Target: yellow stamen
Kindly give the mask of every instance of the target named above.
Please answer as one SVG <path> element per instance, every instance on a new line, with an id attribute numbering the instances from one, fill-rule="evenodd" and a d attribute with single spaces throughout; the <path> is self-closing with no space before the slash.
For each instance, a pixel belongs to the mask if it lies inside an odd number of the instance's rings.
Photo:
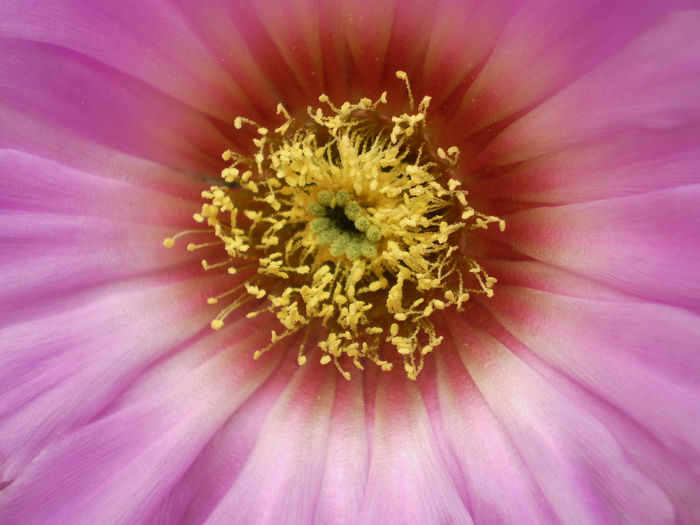
<path id="1" fill-rule="evenodd" d="M 226 185 L 213 186 L 201 194 L 206 201 L 194 219 L 207 224 L 217 240 L 201 244 L 188 244 L 190 250 L 221 244 L 228 259 L 213 265 L 203 261 L 205 269 L 227 266 L 230 274 L 236 271 L 235 261 L 244 260 L 258 270 L 248 282 L 208 300 L 212 305 L 230 294 L 242 293 L 211 322 L 212 329 L 221 329 L 228 314 L 249 300 L 265 301 L 265 306 L 246 315 L 251 318 L 266 312 L 274 314 L 283 331 L 272 331 L 269 345 L 254 354 L 256 359 L 282 339 L 305 329 L 297 360 L 300 365 L 307 363 L 306 346 L 312 330 L 319 335 L 320 364 L 333 363 L 346 379 L 351 375 L 343 367 L 346 358 L 359 370 L 368 359 L 385 371 L 392 369 L 392 358 L 381 348 L 384 340 L 393 346 L 407 376 L 414 380 L 423 369 L 424 357 L 442 343 L 430 319 L 436 312 L 452 307 L 461 310 L 472 292 L 492 296 L 495 282 L 476 261 L 461 253 L 458 234 L 466 229 L 486 228 L 496 222 L 502 231 L 506 224 L 499 218 L 479 212 L 468 205 L 467 193 L 451 175 L 460 157 L 458 148 L 432 148 L 424 136 L 430 97 L 423 97 L 417 109 L 406 73 L 399 71 L 395 76 L 405 81 L 410 111 L 392 117 L 388 127 L 378 108 L 386 102 L 386 92 L 378 100 L 362 99 L 356 104 L 333 105 L 325 94 L 319 98 L 332 112 L 308 108 L 309 122 L 295 121 L 281 104 L 276 110 L 286 121 L 272 132 L 249 119 L 237 117 L 233 125 L 239 130 L 245 122 L 257 128 L 256 152 L 252 158 L 228 150 L 222 157 L 232 164 L 221 172 Z M 168 248 L 180 236 L 183 232 L 163 242 Z"/>

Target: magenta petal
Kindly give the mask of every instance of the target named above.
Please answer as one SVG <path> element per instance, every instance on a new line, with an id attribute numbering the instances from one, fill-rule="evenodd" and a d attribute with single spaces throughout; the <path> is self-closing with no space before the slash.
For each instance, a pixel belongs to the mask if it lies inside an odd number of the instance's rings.
<path id="1" fill-rule="evenodd" d="M 700 13 L 697 9 L 668 14 L 655 20 L 650 27 L 590 72 L 513 123 L 479 156 L 478 165 L 509 164 L 571 146 L 598 140 L 615 140 L 620 134 L 632 131 L 665 130 L 697 122 L 700 112 L 700 102 L 695 94 L 700 75 L 697 57 L 700 52 Z M 609 23 L 616 23 L 609 13 L 600 17 L 609 19 Z M 642 6 L 637 3 L 628 3 L 635 10 Z M 647 2 L 652 9 L 658 9 L 655 2 Z"/>
<path id="2" fill-rule="evenodd" d="M 548 106 L 550 97 L 576 80 L 589 77 L 590 71 L 614 57 L 621 56 L 635 39 L 655 29 L 655 25 L 672 6 L 659 2 L 641 3 L 623 0 L 616 2 L 581 2 L 577 1 L 556 3 L 530 2 L 516 2 L 506 10 L 513 14 L 499 36 L 487 61 L 463 97 L 454 119 L 446 130 L 446 136 L 469 136 L 490 126 L 501 127 L 540 104 Z M 571 124 L 579 122 L 572 116 L 571 107 L 559 108 L 557 116 L 565 121 L 547 129 L 559 134 Z M 666 35 L 677 28 L 667 28 L 661 32 L 653 33 L 664 39 L 662 45 L 671 46 Z M 644 57 L 620 60 L 626 66 L 648 59 Z M 537 143 L 537 137 L 531 135 L 530 144 Z M 617 68 L 624 76 L 629 68 Z M 616 83 L 606 79 L 605 87 Z M 646 70 L 657 72 L 653 67 Z"/>
<path id="3" fill-rule="evenodd" d="M 700 125 L 694 123 L 661 130 L 645 129 L 631 130 L 614 137 L 574 145 L 526 160 L 502 174 L 482 180 L 469 187 L 475 195 L 492 195 L 496 199 L 528 204 L 566 204 L 631 195 L 696 183 L 700 169 L 700 156 L 697 150 L 697 138 L 700 131 Z"/>
<path id="4" fill-rule="evenodd" d="M 345 36 L 350 53 L 355 64 L 357 73 L 366 92 L 373 94 L 374 87 L 379 85 L 384 67 L 384 61 L 392 33 L 392 25 L 397 9 L 401 8 L 397 0 L 390 0 L 382 2 L 369 2 L 365 0 L 352 0 L 340 4 L 339 7 L 344 15 L 345 25 Z"/>
<path id="5" fill-rule="evenodd" d="M 0 357 L 0 395 L 4 399 L 0 409 L 0 454 L 5 460 L 3 480 L 12 479 L 22 467 L 58 435 L 86 423 L 108 404 L 127 384 L 140 376 L 147 365 L 195 335 L 209 319 L 195 297 L 201 293 L 202 281 L 191 282 L 162 287 L 154 283 L 137 282 L 112 286 L 106 296 L 83 294 L 76 299 L 79 306 L 65 306 L 57 311 L 44 312 L 22 322 L 17 322 L 0 330 L 0 334 L 6 346 Z M 189 314 L 186 322 L 179 321 L 182 330 L 176 332 L 160 329 L 174 323 L 184 311 Z"/>
<path id="6" fill-rule="evenodd" d="M 560 382 L 554 387 L 544 377 L 490 337 L 467 325 L 456 325 L 451 328 L 465 366 L 477 387 L 512 441 L 558 519 L 563 522 L 580 523 L 614 523 L 620 515 L 632 522 L 661 523 L 672 521 L 675 513 L 672 503 L 658 483 L 629 461 L 613 434 L 588 410 L 589 396 Z"/>
<path id="7" fill-rule="evenodd" d="M 30 110 L 7 106 L 2 106 L 0 113 L 0 138 L 7 164 L 5 185 L 17 185 L 16 191 L 21 193 L 23 184 L 36 184 L 38 180 L 47 181 L 54 187 L 61 184 L 49 171 L 38 164 L 43 160 L 53 167 L 60 167 L 75 173 L 74 180 L 83 173 L 88 179 L 101 178 L 119 180 L 144 190 L 156 190 L 165 196 L 174 196 L 194 201 L 202 187 L 202 181 L 195 176 L 183 173 L 180 169 L 170 169 L 160 164 L 116 151 L 112 148 L 98 143 L 76 130 L 71 131 L 59 122 L 48 120 L 40 114 L 35 113 Z M 72 202 L 80 200 L 80 195 L 71 193 Z M 33 170 L 31 178 L 26 175 L 28 170 Z M 167 218 L 167 210 L 159 210 Z M 125 195 L 114 195 L 115 200 Z M 15 166 L 20 172 L 15 174 Z M 65 188 L 62 194 L 67 197 Z"/>
<path id="8" fill-rule="evenodd" d="M 324 455 L 319 451 L 324 451 L 327 443 L 331 408 L 333 404 L 333 388 L 337 377 L 326 373 L 326 369 L 314 365 L 296 370 L 293 380 L 280 396 L 265 422 L 250 455 L 228 491 L 207 519 L 208 524 L 278 524 L 311 523 L 324 472 Z"/>
<path id="9" fill-rule="evenodd" d="M 216 431 L 232 412 L 269 373 L 269 361 L 255 362 L 240 347 L 219 353 L 187 371 L 176 382 L 172 373 L 161 376 L 165 381 L 149 395 L 133 396 L 128 403 L 102 418 L 66 434 L 59 438 L 16 480 L 0 496 L 0 521 L 44 524 L 49 522 L 84 523 L 145 523 L 160 501 L 184 473 Z"/>
<path id="10" fill-rule="evenodd" d="M 266 381 L 260 385 L 232 415 L 202 451 L 187 471 L 172 489 L 151 518 L 154 524 L 189 523 L 204 523 L 226 495 L 245 465 L 257 442 L 261 430 L 280 395 L 288 386 L 298 366 L 296 362 L 282 359 L 281 363 Z M 268 334 L 264 331 L 259 331 L 263 338 Z M 268 356 L 278 361 L 281 356 Z"/>
<path id="11" fill-rule="evenodd" d="M 126 279 L 142 277 L 153 271 L 170 269 L 188 259 L 186 253 L 166 252 L 161 240 L 172 233 L 172 228 L 136 225 L 128 229 L 118 222 L 95 218 L 20 212 L 5 212 L 0 215 L 7 225 L 0 234 L 0 238 L 6 249 L 0 253 L 0 286 L 5 302 L 0 306 L 5 312 L 4 316 L 13 315 L 12 310 L 33 307 L 50 298 L 65 299 L 71 291 L 85 291 L 96 285 L 102 285 Z M 187 274 L 201 266 L 189 257 Z M 53 244 L 45 245 L 40 243 L 50 238 Z M 165 281 L 169 277 L 165 273 L 159 277 Z"/>
<path id="12" fill-rule="evenodd" d="M 573 297 L 596 300 L 611 301 L 618 303 L 629 302 L 639 302 L 638 298 L 622 291 L 614 289 L 605 284 L 596 282 L 584 276 L 578 275 L 564 269 L 538 261 L 526 260 L 508 260 L 492 258 L 485 262 L 490 272 L 497 276 L 499 288 L 503 286 L 514 286 L 526 288 L 535 291 L 543 291 L 566 297 Z"/>
<path id="13" fill-rule="evenodd" d="M 551 523 L 554 518 L 543 494 L 519 454 L 517 448 L 481 394 L 467 374 L 457 356 L 445 352 L 438 355 L 438 384 L 440 412 L 447 444 L 454 455 L 462 476 L 466 479 L 468 507 L 476 523 Z"/>
<path id="14" fill-rule="evenodd" d="M 249 105 L 218 62 L 191 30 L 187 18 L 183 17 L 177 7 L 167 2 L 154 2 L 124 1 L 117 4 L 73 0 L 69 2 L 57 2 L 45 5 L 39 10 L 32 2 L 24 1 L 5 2 L 0 7 L 0 35 L 7 38 L 44 43 L 79 53 L 138 79 L 200 111 L 219 118 L 223 107 L 232 112 L 231 119 L 240 112 L 249 112 Z"/>
<path id="15" fill-rule="evenodd" d="M 376 397 L 376 407 L 369 472 L 359 523 L 413 524 L 417 525 L 429 523 L 472 523 L 472 519 L 443 459 L 438 452 L 426 408 L 415 385 L 406 381 L 400 374 L 381 374 L 379 380 Z"/>
<path id="16" fill-rule="evenodd" d="M 0 168 L 4 174 L 0 182 L 0 209 L 29 211 L 44 214 L 90 217 L 112 220 L 121 224 L 126 223 L 164 226 L 175 228 L 190 221 L 194 203 L 190 194 L 187 199 L 171 197 L 165 192 L 179 186 L 182 194 L 188 186 L 191 191 L 202 186 L 186 181 L 173 181 L 171 177 L 163 177 L 161 168 L 158 192 L 148 187 L 147 176 L 135 179 L 128 173 L 121 172 L 114 173 L 114 168 L 108 164 L 101 166 L 102 170 L 82 171 L 71 168 L 41 156 L 8 150 L 0 150 Z M 163 203 L 163 209 L 152 207 L 155 199 Z M 115 180 L 111 177 L 118 177 L 123 180 Z M 166 183 L 172 187 L 166 189 Z"/>
<path id="17" fill-rule="evenodd" d="M 199 171 L 216 165 L 215 160 L 225 148 L 225 142 L 211 121 L 182 103 L 137 80 L 92 59 L 71 51 L 40 43 L 4 40 L 0 52 L 0 96 L 2 103 L 41 116 L 50 123 L 56 123 L 87 136 L 97 143 L 170 166 Z M 48 83 L 52 89 L 45 89 Z"/>
<path id="18" fill-rule="evenodd" d="M 647 429 L 680 457 L 691 459 L 700 452 L 700 422 L 686 415 L 700 409 L 700 396 L 697 392 L 695 371 L 700 370 L 700 360 L 696 348 L 700 335 L 700 327 L 697 316 L 684 310 L 663 305 L 634 301 L 618 302 L 573 298 L 525 289 L 502 286 L 497 297 L 484 303 L 499 321 L 521 342 L 543 360 L 577 381 L 636 421 L 639 426 Z"/>
<path id="19" fill-rule="evenodd" d="M 333 408 L 331 415 L 329 435 L 326 448 L 325 467 L 322 485 L 319 492 L 313 522 L 319 525 L 337 523 L 352 523 L 357 515 L 365 495 L 365 486 L 368 470 L 369 448 L 366 435 L 367 429 L 365 420 L 366 414 L 361 382 L 354 379 L 351 383 L 342 380 L 337 382 Z"/>
<path id="20" fill-rule="evenodd" d="M 315 13 L 318 7 L 308 13 L 291 2 L 286 2 L 265 8 L 267 4 L 255 1 L 246 0 L 234 3 L 224 2 L 208 2 L 207 8 L 203 9 L 200 0 L 178 0 L 178 8 L 200 39 L 231 77 L 250 102 L 256 112 L 247 117 L 273 116 L 277 103 L 282 102 L 288 107 L 303 110 L 308 102 L 318 100 L 321 74 L 313 66 L 304 72 L 299 67 L 317 65 L 318 50 L 311 46 L 319 38 L 318 19 Z M 295 31 L 292 20 L 301 23 L 307 32 Z"/>
<path id="21" fill-rule="evenodd" d="M 431 21 L 431 28 L 422 71 L 426 84 L 425 89 L 430 91 L 433 107 L 439 107 L 452 95 L 457 97 L 468 85 L 467 79 L 472 79 L 486 61 L 508 20 L 514 15 L 515 11 L 508 8 L 508 1 L 495 1 L 485 2 L 463 0 L 436 3 L 434 16 Z M 427 23 L 425 16 L 421 22 Z M 419 28 L 415 32 L 423 32 Z M 400 49 L 395 52 L 400 54 Z"/>
<path id="22" fill-rule="evenodd" d="M 700 294 L 700 269 L 697 264 L 700 209 L 697 204 L 700 193 L 700 186 L 692 185 L 627 197 L 558 207 L 532 209 L 506 218 L 509 225 L 504 237 L 513 240 L 519 251 L 534 258 L 569 270 L 635 295 L 687 307 L 697 308 Z"/>
<path id="23" fill-rule="evenodd" d="M 197 264 L 179 250 L 167 251 L 161 241 L 191 221 L 193 202 L 169 194 L 188 194 L 188 190 L 195 191 L 202 186 L 194 180 L 168 183 L 173 174 L 135 159 L 123 159 L 123 167 L 134 167 L 134 173 L 116 172 L 107 156 L 89 172 L 68 167 L 40 156 L 5 150 L 0 152 L 0 169 L 6 174 L 0 181 L 0 205 L 5 226 L 0 234 L 6 248 L 0 254 L 0 265 L 3 269 L 0 284 L 5 300 L 0 309 L 11 310 L 24 306 L 28 297 L 35 303 L 69 290 L 85 289 L 91 285 L 142 275 L 150 270 L 170 268 L 184 260 L 193 267 Z M 165 209 L 154 207 L 153 202 L 167 204 Z"/>
<path id="24" fill-rule="evenodd" d="M 262 26 L 277 50 L 301 86 L 309 100 L 314 100 L 324 89 L 324 76 L 320 41 L 322 28 L 318 0 L 298 0 L 282 3 L 272 0 L 257 0 L 251 3 Z M 333 31 L 332 27 L 323 26 L 323 31 Z"/>

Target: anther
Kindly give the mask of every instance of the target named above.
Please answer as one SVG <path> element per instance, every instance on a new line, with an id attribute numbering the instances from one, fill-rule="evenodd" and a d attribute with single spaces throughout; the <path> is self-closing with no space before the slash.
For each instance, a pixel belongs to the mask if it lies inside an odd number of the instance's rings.
<path id="1" fill-rule="evenodd" d="M 399 79 L 404 80 L 406 87 L 407 92 L 409 99 L 409 107 L 410 111 L 414 111 L 414 101 L 410 85 L 407 74 L 403 71 L 397 71 L 395 75 Z"/>
<path id="2" fill-rule="evenodd" d="M 378 106 L 387 100 L 385 92 L 373 102 L 369 97 L 335 106 L 325 94 L 318 99 L 332 111 L 327 116 L 322 109 L 307 108 L 308 120 L 298 123 L 281 104 L 276 110 L 286 120 L 273 131 L 241 116 L 234 119 L 234 127 L 254 126 L 258 134 L 252 141 L 257 150 L 251 157 L 229 150 L 222 155 L 230 165 L 222 171 L 223 184 L 202 191 L 203 205 L 193 220 L 208 225 L 209 229 L 181 232 L 162 243 L 171 248 L 180 235 L 205 232 L 212 236 L 211 242 L 188 243 L 189 251 L 222 244 L 222 260 L 213 264 L 201 261 L 205 270 L 224 269 L 231 275 L 241 268 L 251 267 L 252 278 L 243 284 L 206 300 L 216 305 L 226 296 L 234 299 L 211 320 L 211 328 L 220 330 L 231 313 L 247 301 L 262 301 L 262 307 L 245 315 L 250 318 L 265 314 L 274 316 L 281 329 L 272 330 L 269 344 L 253 354 L 256 360 L 283 339 L 304 329 L 305 333 L 296 357 L 300 366 L 308 362 L 306 347 L 311 327 L 320 327 L 318 349 L 321 364 L 331 364 L 348 380 L 344 358 L 360 371 L 367 359 L 386 372 L 393 364 L 379 353 L 384 338 L 393 345 L 408 377 L 414 380 L 423 368 L 424 358 L 442 342 L 430 320 L 434 313 L 451 307 L 461 310 L 472 292 L 492 296 L 496 278 L 489 276 L 477 262 L 462 255 L 458 232 L 497 224 L 502 231 L 506 224 L 497 217 L 481 213 L 468 206 L 467 193 L 450 174 L 460 155 L 456 147 L 434 149 L 425 139 L 430 96 L 423 97 L 417 109 L 407 74 L 399 70 L 395 76 L 405 82 L 409 111 L 386 118 L 392 125 L 388 130 L 377 124 Z"/>

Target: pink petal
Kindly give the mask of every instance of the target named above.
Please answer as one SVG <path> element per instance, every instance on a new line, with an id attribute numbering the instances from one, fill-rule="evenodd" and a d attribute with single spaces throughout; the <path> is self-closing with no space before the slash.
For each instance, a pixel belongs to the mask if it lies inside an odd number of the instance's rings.
<path id="1" fill-rule="evenodd" d="M 326 369 L 315 363 L 296 370 L 294 378 L 273 407 L 245 464 L 226 494 L 208 518 L 207 524 L 246 524 L 251 523 L 280 524 L 310 523 L 312 519 L 324 471 L 324 451 L 327 443 L 331 408 L 333 403 L 333 389 L 336 376 L 328 373 Z"/>
<path id="2" fill-rule="evenodd" d="M 700 501 L 697 497 L 700 487 L 697 474 L 700 470 L 700 465 L 695 458 L 691 461 L 674 455 L 653 436 L 632 422 L 621 417 L 619 411 L 610 408 L 601 403 L 596 413 L 600 420 L 612 433 L 631 462 L 638 466 L 647 478 L 655 481 L 664 491 L 673 504 L 675 512 L 674 523 L 687 524 L 695 523 L 700 513 Z"/>
<path id="3" fill-rule="evenodd" d="M 511 439 L 466 372 L 456 352 L 446 344 L 437 354 L 438 368 L 437 382 L 439 394 L 439 409 L 448 446 L 454 455 L 461 474 L 466 479 L 469 509 L 476 523 L 550 523 L 555 520 L 545 498 Z"/>
<path id="4" fill-rule="evenodd" d="M 353 84 L 359 84 L 368 96 L 376 96 L 385 66 L 384 61 L 392 32 L 392 25 L 397 11 L 400 7 L 396 0 L 390 0 L 382 2 L 369 2 L 365 0 L 352 0 L 347 2 L 340 3 L 338 7 L 344 15 L 344 35 L 350 54 L 355 65 L 353 69 L 357 74 L 359 82 Z"/>
<path id="5" fill-rule="evenodd" d="M 150 396 L 136 395 L 131 403 L 97 421 L 67 434 L 48 447 L 26 472 L 0 495 L 0 520 L 5 522 L 42 523 L 54 522 L 87 523 L 105 522 L 131 524 L 148 522 L 149 515 L 196 458 L 209 440 L 232 412 L 269 373 L 269 360 L 253 361 L 247 353 L 240 350 L 246 345 L 237 345 L 204 360 L 200 366 L 186 371 L 178 381 L 169 381 Z"/>
<path id="6" fill-rule="evenodd" d="M 547 205 L 572 203 L 630 195 L 696 183 L 700 165 L 700 156 L 697 152 L 697 138 L 700 128 L 696 123 L 662 130 L 637 130 L 621 133 L 617 136 L 574 145 L 526 160 L 500 174 L 478 181 L 469 187 L 473 195 L 488 195 L 497 200 L 515 201 L 519 203 Z"/>
<path id="7" fill-rule="evenodd" d="M 500 286 L 497 297 L 484 303 L 508 331 L 543 360 L 565 375 L 574 379 L 636 421 L 638 425 L 647 429 L 680 457 L 691 459 L 697 454 L 700 441 L 700 423 L 687 415 L 700 410 L 700 397 L 696 390 L 700 359 L 695 349 L 700 336 L 700 326 L 696 315 L 669 306 L 635 301 L 618 302 L 573 298 L 525 289 Z"/>
<path id="8" fill-rule="evenodd" d="M 605 301 L 613 301 L 617 303 L 628 302 L 639 302 L 638 298 L 600 283 L 595 282 L 588 278 L 571 272 L 539 261 L 525 260 L 513 260 L 486 258 L 483 262 L 484 266 L 488 268 L 489 274 L 498 278 L 496 290 L 500 290 L 503 286 L 516 286 L 535 290 L 544 291 L 562 296 Z M 487 306 L 491 303 L 487 301 L 483 304 Z"/>
<path id="9" fill-rule="evenodd" d="M 172 228 L 137 225 L 125 228 L 123 224 L 98 218 L 21 212 L 4 212 L 1 219 L 5 225 L 0 235 L 5 250 L 0 253 L 1 278 L 0 289 L 6 300 L 2 307 L 7 316 L 14 316 L 12 310 L 33 307 L 50 298 L 64 299 L 69 291 L 82 292 L 95 286 L 132 278 L 142 277 L 155 270 L 170 270 L 186 261 L 182 268 L 186 275 L 194 273 L 201 274 L 201 264 L 184 250 L 166 250 L 162 245 L 162 239 L 172 234 Z M 174 277 L 165 272 L 159 278 L 166 281 Z M 41 244 L 48 239 L 53 242 Z"/>
<path id="10" fill-rule="evenodd" d="M 165 180 L 156 191 L 148 187 L 147 181 L 133 178 L 135 174 L 125 172 L 126 162 L 119 169 L 108 164 L 101 169 L 88 172 L 72 169 L 45 157 L 8 150 L 0 150 L 0 168 L 5 174 L 0 181 L 0 207 L 5 210 L 22 210 L 37 213 L 100 218 L 117 222 L 164 226 L 175 228 L 188 223 L 197 204 L 198 190 L 204 186 L 180 177 L 173 180 L 173 172 L 168 185 L 179 189 L 183 194 L 188 190 L 196 192 L 183 198 L 171 197 L 165 193 Z M 157 201 L 163 205 L 154 208 L 153 201 Z"/>
<path id="11" fill-rule="evenodd" d="M 457 2 L 453 1 L 436 3 L 436 12 L 429 30 L 419 31 L 429 34 L 429 42 L 426 50 L 422 75 L 424 84 L 421 88 L 432 97 L 430 117 L 442 117 L 442 121 L 451 120 L 453 106 L 458 106 L 465 91 L 480 69 L 484 66 L 508 19 L 516 14 L 516 10 L 508 8 L 509 1 L 497 1 L 483 2 L 466 0 Z"/>
<path id="12" fill-rule="evenodd" d="M 664 523 L 672 520 L 675 512 L 671 502 L 656 481 L 648 477 L 627 458 L 624 451 L 609 430 L 586 409 L 587 395 L 561 383 L 554 386 L 504 347 L 477 329 L 464 324 L 450 326 L 464 364 L 477 387 L 514 444 L 552 509 L 562 522 L 581 523 L 615 523 L 622 519 L 630 523 Z M 509 494 L 509 487 L 504 487 L 504 493 Z"/>
<path id="13" fill-rule="evenodd" d="M 300 79 L 295 76 L 293 67 L 298 72 L 294 50 L 299 50 L 299 64 L 312 62 L 317 51 L 308 47 L 313 38 L 293 30 L 295 25 L 284 22 L 274 11 L 261 20 L 256 2 L 245 1 L 232 4 L 228 3 L 210 2 L 206 9 L 202 9 L 202 2 L 195 0 L 178 0 L 179 7 L 188 23 L 213 56 L 215 56 L 247 97 L 256 111 L 254 115 L 245 115 L 254 118 L 273 118 L 277 103 L 282 102 L 288 107 L 303 110 L 308 103 L 316 100 L 320 92 L 305 93 L 303 89 L 314 85 L 313 81 L 308 82 L 309 74 Z M 313 15 L 307 15 L 283 3 L 273 10 L 282 9 L 286 16 L 292 16 L 303 23 L 311 31 L 310 35 L 315 34 Z M 294 49 L 281 49 L 277 46 L 289 41 L 294 41 Z M 308 72 L 319 78 L 320 71 L 311 68 Z M 286 63 L 285 58 L 290 60 L 291 64 Z"/>
<path id="14" fill-rule="evenodd" d="M 565 2 L 556 4 L 536 2 L 524 2 L 505 28 L 483 69 L 464 95 L 461 106 L 457 111 L 451 127 L 445 130 L 449 137 L 469 136 L 482 129 L 490 136 L 519 115 L 546 101 L 545 106 L 551 109 L 553 105 L 547 100 L 564 87 L 580 78 L 591 79 L 590 72 L 602 63 L 610 66 L 609 74 L 613 69 L 617 76 L 599 77 L 598 88 L 607 89 L 611 86 L 645 86 L 639 77 L 629 73 L 630 65 L 645 64 L 638 70 L 662 76 L 666 68 L 649 66 L 649 58 L 653 61 L 661 54 L 647 46 L 636 52 L 630 50 L 630 43 L 639 39 L 654 40 L 653 44 L 676 48 L 681 40 L 668 37 L 675 31 L 683 31 L 687 40 L 690 28 L 698 24 L 688 21 L 684 27 L 666 27 L 657 32 L 655 26 L 666 11 L 671 11 L 673 6 L 659 2 L 638 3 L 629 1 L 601 2 Z M 575 108 L 566 105 L 557 107 L 557 125 L 546 124 L 548 131 L 558 134 L 569 127 L 580 128 Z M 638 91 L 636 99 L 642 98 L 648 105 L 656 99 L 645 90 Z M 598 108 L 609 107 L 602 101 L 619 99 L 609 97 L 607 92 L 598 95 Z M 537 143 L 539 135 L 529 135 L 528 144 Z M 669 67 L 677 69 L 686 55 Z M 486 126 L 496 126 L 491 130 L 486 130 Z"/>
<path id="15" fill-rule="evenodd" d="M 206 326 L 212 314 L 201 306 L 208 287 L 200 278 L 190 282 L 160 287 L 154 281 L 121 283 L 95 294 L 84 294 L 76 298 L 76 304 L 53 309 L 9 325 L 0 332 L 6 347 L 0 355 L 0 389 L 3 399 L 0 415 L 0 446 L 5 479 L 11 479 L 44 447 L 62 433 L 86 423 L 101 410 L 130 382 L 139 376 L 150 363 L 192 338 Z M 163 329 L 178 324 L 179 330 Z"/>
<path id="16" fill-rule="evenodd" d="M 116 151 L 112 148 L 96 143 L 88 136 L 81 135 L 79 130 L 71 131 L 56 122 L 49 122 L 39 114 L 35 114 L 11 106 L 2 106 L 0 113 L 0 140 L 9 155 L 26 154 L 25 160 L 9 160 L 20 163 L 17 169 L 30 168 L 31 156 L 38 163 L 42 158 L 54 165 L 59 165 L 83 174 L 119 180 L 143 189 L 160 192 L 163 196 L 175 196 L 191 200 L 197 199 L 203 184 L 199 178 L 205 178 L 208 174 L 186 173 L 178 169 L 169 169 L 162 165 Z M 34 177 L 44 177 L 50 181 L 51 174 L 42 169 L 36 169 L 28 179 L 19 177 L 14 171 L 14 164 L 7 168 L 7 177 L 18 183 L 31 184 Z M 74 201 L 80 201 L 80 195 L 72 195 Z"/>
<path id="17" fill-rule="evenodd" d="M 226 144 L 213 123 L 187 106 L 141 82 L 92 59 L 71 51 L 40 43 L 5 40 L 0 50 L 0 78 L 4 78 L 0 91 L 3 103 L 43 117 L 48 122 L 54 122 L 88 136 L 97 143 L 137 156 L 157 161 L 163 165 L 199 171 L 213 168 L 218 173 L 218 159 Z M 48 83 L 52 89 L 45 89 Z"/>
<path id="18" fill-rule="evenodd" d="M 540 106 L 518 120 L 501 134 L 479 157 L 476 166 L 510 164 L 545 153 L 555 152 L 567 146 L 608 139 L 615 140 L 620 134 L 645 130 L 666 130 L 696 122 L 700 114 L 700 104 L 696 95 L 696 88 L 700 75 L 697 59 L 700 48 L 699 38 L 700 12 L 695 10 L 670 13 L 658 19 L 645 31 L 620 51 Z M 600 17 L 603 24 L 617 22 L 611 12 Z M 557 46 L 558 49 L 576 49 L 577 46 Z M 656 3 L 650 2 L 644 5 L 656 10 Z M 642 8 L 639 4 L 629 3 L 633 9 Z M 629 19 L 625 17 L 625 29 Z"/>
<path id="19" fill-rule="evenodd" d="M 309 102 L 314 102 L 323 90 L 324 75 L 320 42 L 321 34 L 319 0 L 294 0 L 281 3 L 273 0 L 259 0 L 251 3 L 255 13 L 265 31 L 274 44 L 276 49 L 299 83 Z M 324 27 L 325 32 L 333 28 Z"/>
<path id="20" fill-rule="evenodd" d="M 272 354 L 267 358 L 280 360 L 280 364 L 267 380 L 238 408 L 202 451 L 189 469 L 176 484 L 151 518 L 153 524 L 190 523 L 204 523 L 226 495 L 245 465 L 258 440 L 261 430 L 281 394 L 288 386 L 298 367 L 295 356 L 285 356 L 282 351 L 279 355 Z M 265 329 L 260 331 L 265 337 L 269 333 Z"/>
<path id="21" fill-rule="evenodd" d="M 542 261 L 567 269 L 635 295 L 687 307 L 698 307 L 697 298 L 700 294 L 696 243 L 700 221 L 700 209 L 697 205 L 700 186 L 693 185 L 632 196 L 550 208 L 537 208 L 506 217 L 508 228 L 502 236 L 502 241 L 513 243 L 518 251 Z"/>
<path id="22" fill-rule="evenodd" d="M 351 523 L 355 521 L 364 498 L 369 462 L 369 447 L 367 441 L 366 415 L 362 384 L 358 377 L 350 381 L 337 381 L 333 408 L 331 414 L 330 427 L 325 455 L 325 469 L 313 519 L 313 523 L 320 525 L 334 523 Z"/>
<path id="23" fill-rule="evenodd" d="M 421 524 L 430 523 L 472 523 L 472 520 L 444 461 L 436 449 L 436 444 L 424 403 L 414 383 L 407 382 L 401 371 L 387 374 L 383 372 L 378 379 L 375 414 L 369 471 L 359 523 Z"/>
<path id="24" fill-rule="evenodd" d="M 168 172 L 135 159 L 124 159 L 123 168 L 134 168 L 134 173 L 119 170 L 105 157 L 106 165 L 96 163 L 96 169 L 90 172 L 74 169 L 38 156 L 12 151 L 0 151 L 0 165 L 6 176 L 0 180 L 0 204 L 4 210 L 5 226 L 0 234 L 6 246 L 0 258 L 3 271 L 0 286 L 4 292 L 5 302 L 0 308 L 11 310 L 6 314 L 14 316 L 18 310 L 28 306 L 26 299 L 31 296 L 33 304 L 68 291 L 84 290 L 92 285 L 140 275 L 156 269 L 165 269 L 185 261 L 188 267 L 196 268 L 198 262 L 181 249 L 167 250 L 162 246 L 162 239 L 191 224 L 191 214 L 196 205 L 192 200 L 202 185 L 194 180 L 168 183 Z M 164 203 L 165 209 L 153 206 L 154 202 Z M 169 194 L 187 194 L 188 200 Z M 141 173 L 143 178 L 133 178 Z"/>
<path id="25" fill-rule="evenodd" d="M 166 2 L 149 2 L 127 1 L 116 4 L 77 0 L 69 3 L 54 3 L 37 9 L 32 2 L 18 0 L 0 5 L 0 33 L 3 37 L 44 43 L 76 52 L 136 78 L 194 108 L 220 119 L 226 110 L 231 119 L 241 112 L 250 113 L 248 102 L 216 60 L 189 27 L 188 21 L 176 7 Z"/>

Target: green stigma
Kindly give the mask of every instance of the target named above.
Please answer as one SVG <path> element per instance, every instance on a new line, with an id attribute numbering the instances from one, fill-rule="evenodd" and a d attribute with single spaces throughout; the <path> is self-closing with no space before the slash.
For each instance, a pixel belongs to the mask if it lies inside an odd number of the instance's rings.
<path id="1" fill-rule="evenodd" d="M 345 256 L 350 260 L 355 260 L 361 257 L 368 258 L 377 257 L 377 244 L 382 238 L 379 228 L 371 223 L 368 213 L 359 203 L 351 198 L 347 190 L 343 189 L 335 193 L 328 191 L 321 191 L 316 195 L 316 200 L 308 206 L 309 213 L 317 217 L 310 222 L 309 227 L 317 236 L 318 245 L 329 247 L 331 255 L 335 257 Z"/>

